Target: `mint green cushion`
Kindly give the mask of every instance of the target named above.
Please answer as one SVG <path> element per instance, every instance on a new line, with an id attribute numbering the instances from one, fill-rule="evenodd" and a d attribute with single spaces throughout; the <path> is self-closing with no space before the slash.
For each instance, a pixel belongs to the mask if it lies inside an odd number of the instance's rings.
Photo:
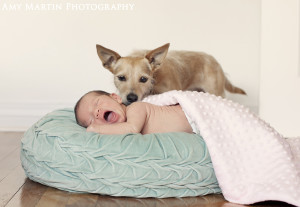
<path id="1" fill-rule="evenodd" d="M 27 176 L 34 181 L 63 190 L 77 192 L 86 192 L 117 196 L 146 197 L 178 197 L 202 195 L 221 192 L 214 172 L 209 153 L 201 136 L 193 134 L 181 133 L 167 133 L 143 135 L 139 134 L 111 135 L 102 135 L 94 133 L 87 133 L 85 129 L 76 124 L 72 108 L 54 111 L 44 116 L 27 131 L 22 139 L 21 154 L 21 162 Z"/>

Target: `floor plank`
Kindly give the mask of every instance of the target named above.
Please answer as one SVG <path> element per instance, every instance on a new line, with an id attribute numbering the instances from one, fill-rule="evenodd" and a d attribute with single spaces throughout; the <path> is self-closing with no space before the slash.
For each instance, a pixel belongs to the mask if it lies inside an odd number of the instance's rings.
<path id="1" fill-rule="evenodd" d="M 19 147 L 21 142 L 20 141 L 24 133 L 22 132 L 1 132 L 0 141 L 0 160 L 4 159 L 5 157 L 11 153 L 18 147 Z"/>
<path id="2" fill-rule="evenodd" d="M 20 165 L 13 169 L 13 170 L 10 174 L 0 181 L 0 206 L 5 206 L 19 190 L 24 183 L 26 178 L 25 174 L 24 173 L 23 169 Z"/>
<path id="3" fill-rule="evenodd" d="M 36 207 L 51 207 L 55 206 L 56 207 L 65 207 L 67 204 L 68 200 L 70 196 L 70 193 L 52 188 L 49 187 L 42 196 L 41 198 L 36 205 Z"/>
<path id="4" fill-rule="evenodd" d="M 212 207 L 210 206 L 216 207 L 221 206 L 226 203 L 222 195 L 209 195 L 205 196 L 192 197 L 180 198 L 162 198 L 164 199 L 156 198 L 132 198 L 120 197 L 100 196 L 99 198 L 96 207 L 122 207 L 141 206 L 170 207 L 182 207 L 182 206 L 186 207 L 207 206 Z"/>
<path id="5" fill-rule="evenodd" d="M 14 170 L 16 167 L 21 165 L 20 158 L 20 147 L 17 147 L 17 148 L 0 161 L 0 182 Z"/>
<path id="6" fill-rule="evenodd" d="M 7 207 L 31 207 L 36 206 L 37 202 L 38 203 L 42 196 L 44 194 L 48 187 L 46 186 L 32 181 L 27 178 L 24 184 L 21 188 L 15 195 L 8 203 L 6 206 Z"/>
<path id="7" fill-rule="evenodd" d="M 67 207 L 83 207 L 81 206 L 88 207 L 95 207 L 99 197 L 99 195 L 93 194 L 85 194 L 75 193 L 71 193 L 67 203 L 66 206 Z"/>

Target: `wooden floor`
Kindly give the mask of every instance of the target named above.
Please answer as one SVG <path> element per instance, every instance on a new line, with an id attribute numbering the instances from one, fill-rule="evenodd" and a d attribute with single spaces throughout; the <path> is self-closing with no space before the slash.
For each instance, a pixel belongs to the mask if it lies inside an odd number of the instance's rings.
<path id="1" fill-rule="evenodd" d="M 4 206 L 9 207 L 81 207 L 146 207 L 196 207 L 200 206 L 211 207 L 239 207 L 244 206 L 231 203 L 225 201 L 222 195 L 213 195 L 184 198 L 175 198 L 157 199 L 153 198 L 141 199 L 118 197 L 103 196 L 92 194 L 81 194 L 71 193 L 59 190 L 36 183 L 28 179 L 25 175 L 20 163 L 20 140 L 23 133 L 19 132 L 0 132 L 0 207 Z M 257 207 L 287 207 L 291 205 L 279 202 L 265 202 L 250 206 Z"/>

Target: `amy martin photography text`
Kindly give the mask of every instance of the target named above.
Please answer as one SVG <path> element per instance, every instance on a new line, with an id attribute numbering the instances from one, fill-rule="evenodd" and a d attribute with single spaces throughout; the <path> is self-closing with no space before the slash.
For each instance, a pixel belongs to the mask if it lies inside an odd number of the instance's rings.
<path id="1" fill-rule="evenodd" d="M 97 4 L 93 3 L 85 3 L 81 4 L 75 3 L 58 3 L 54 4 L 48 3 L 44 4 L 24 3 L 17 3 L 13 4 L 5 3 L 0 6 L 2 11 L 130 11 L 134 10 L 135 4 L 125 3 L 101 3 Z"/>

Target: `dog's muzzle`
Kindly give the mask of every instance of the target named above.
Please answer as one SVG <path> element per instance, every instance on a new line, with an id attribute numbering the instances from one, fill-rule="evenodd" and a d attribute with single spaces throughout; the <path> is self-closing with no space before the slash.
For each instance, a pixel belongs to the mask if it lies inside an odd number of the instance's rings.
<path id="1" fill-rule="evenodd" d="M 129 93 L 127 96 L 127 100 L 129 103 L 129 104 L 137 101 L 138 100 L 138 96 L 137 95 L 133 93 Z"/>

